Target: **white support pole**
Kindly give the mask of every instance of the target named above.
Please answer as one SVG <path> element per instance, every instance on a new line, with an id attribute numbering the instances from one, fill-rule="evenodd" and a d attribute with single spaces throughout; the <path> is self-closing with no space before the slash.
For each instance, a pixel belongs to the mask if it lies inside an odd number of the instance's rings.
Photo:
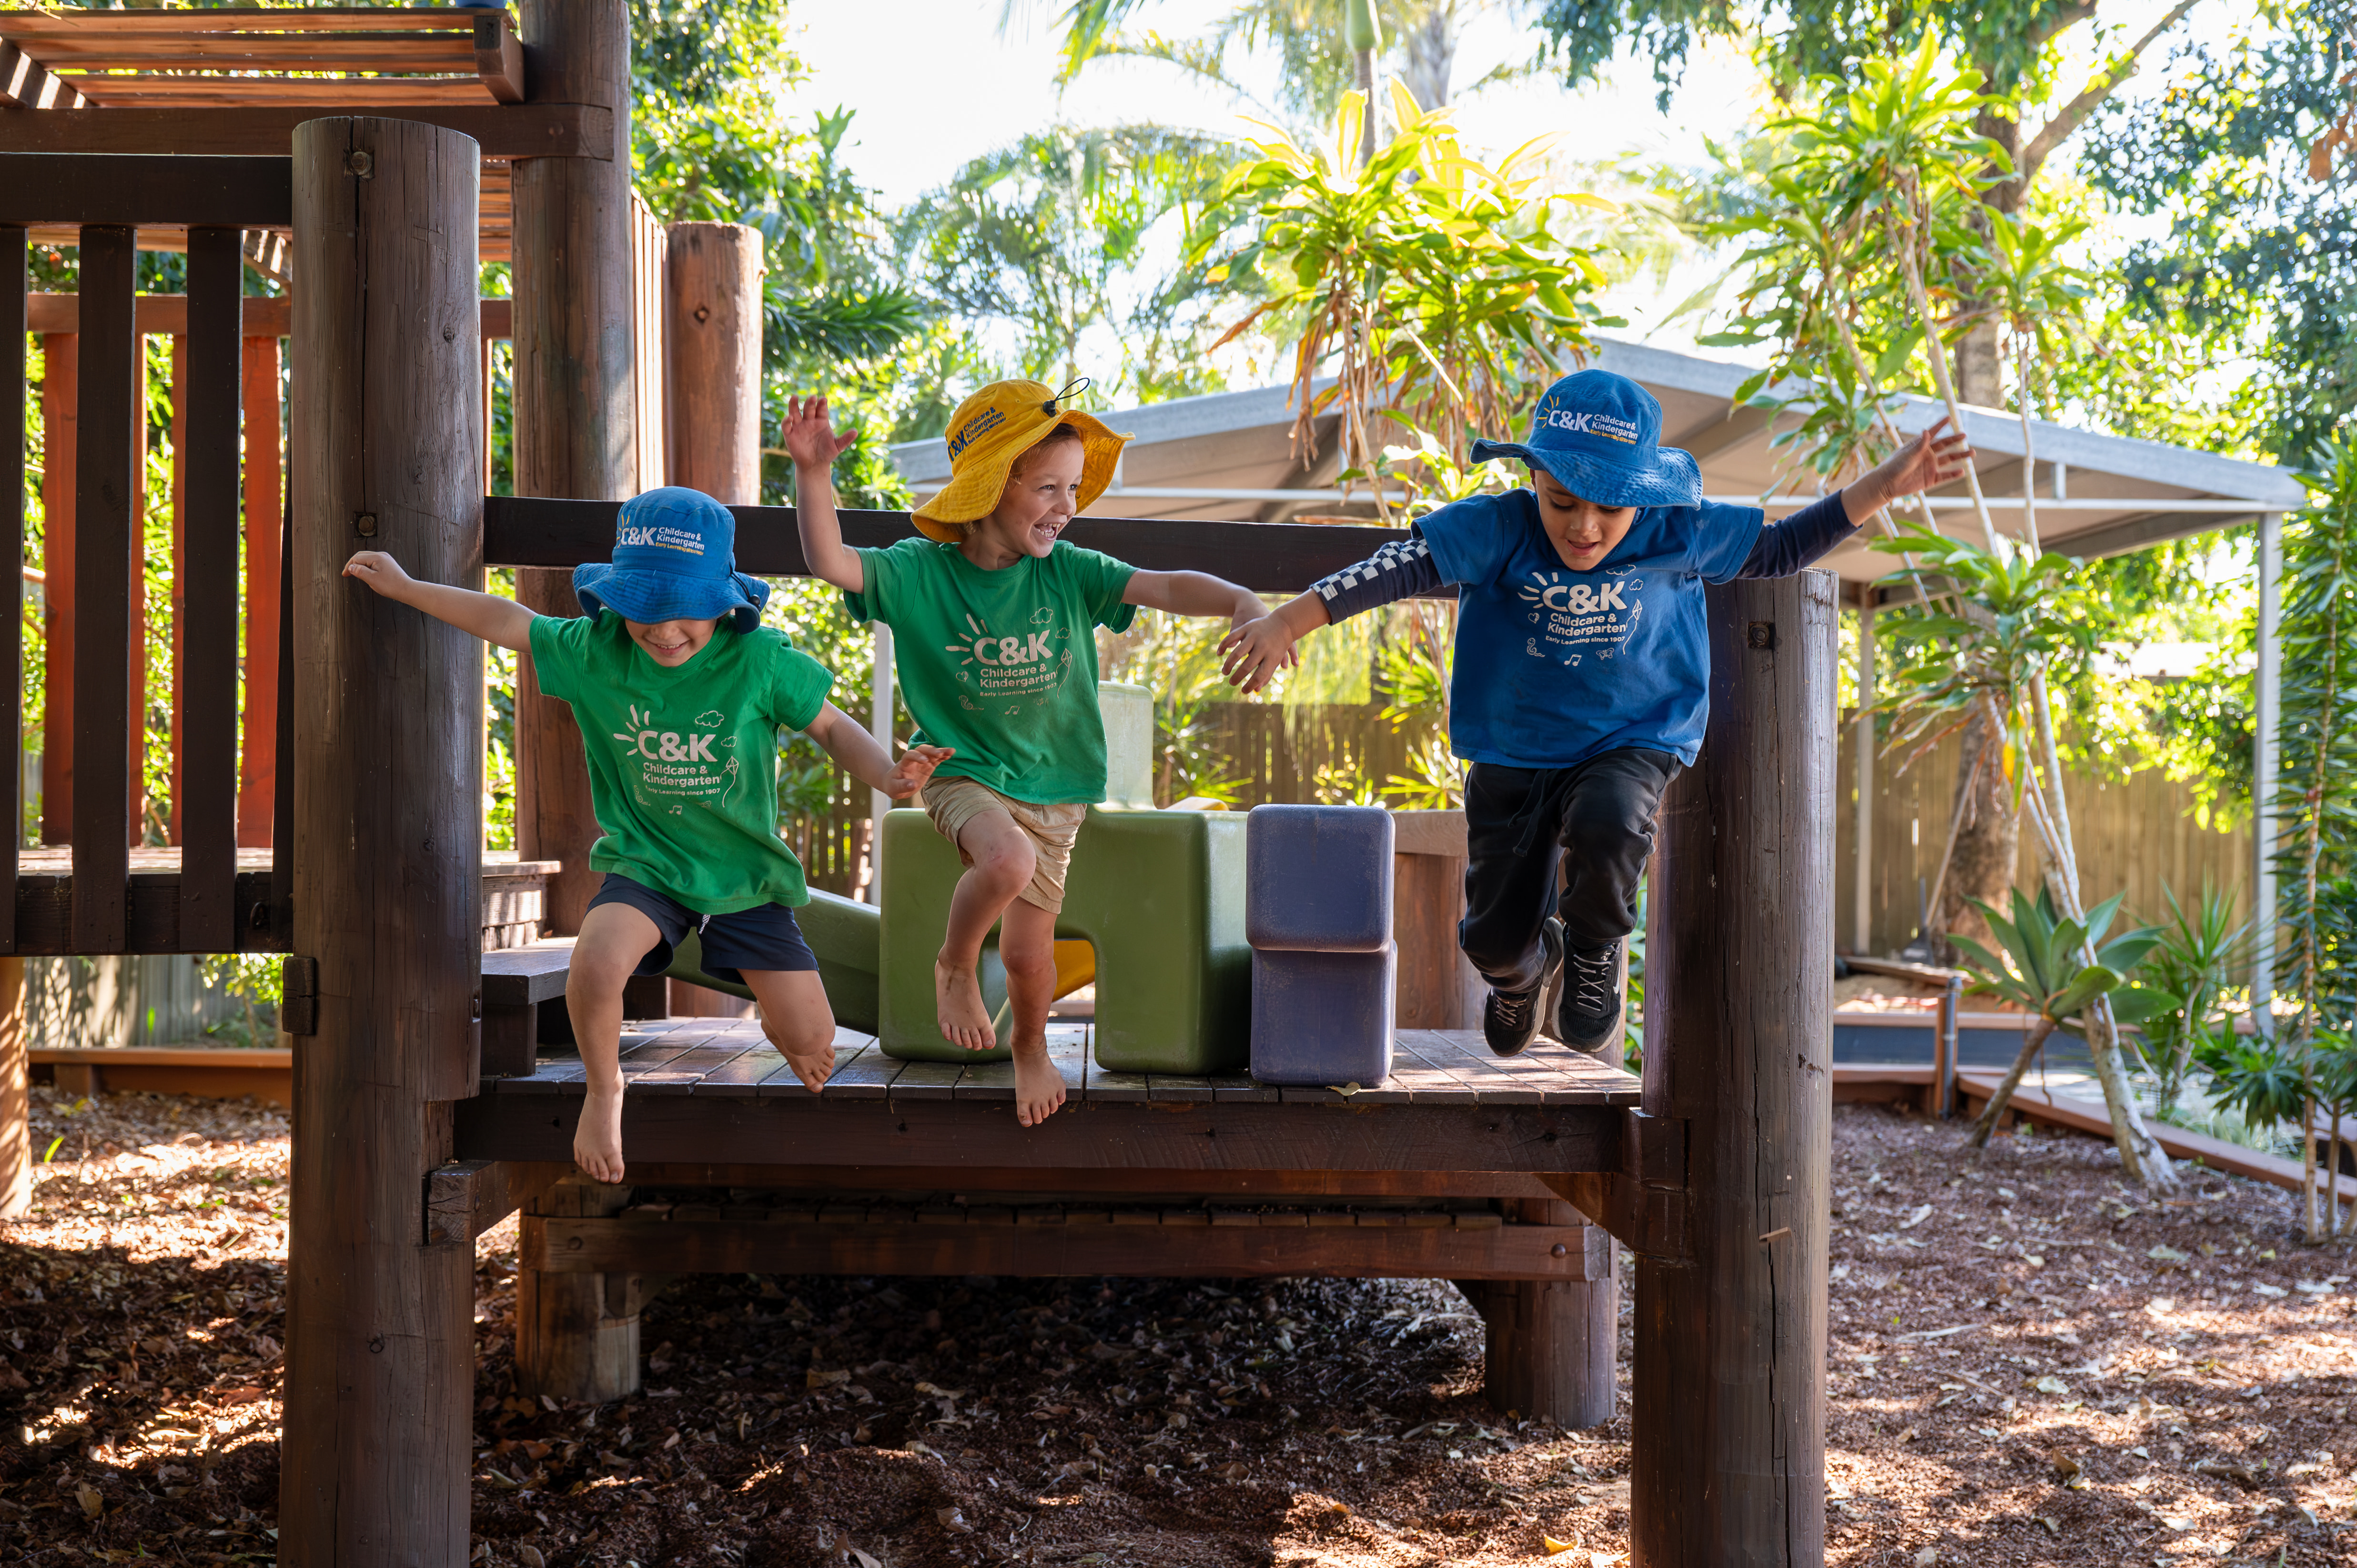
<path id="1" fill-rule="evenodd" d="M 893 638 L 889 626 L 878 621 L 871 625 L 873 639 L 871 733 L 889 757 L 893 752 L 894 683 Z M 881 906 L 882 832 L 885 816 L 892 805 L 891 798 L 879 790 L 870 790 L 870 875 L 867 893 L 868 902 Z"/>
<path id="2" fill-rule="evenodd" d="M 1857 610 L 1857 714 L 1856 746 L 1854 936 L 1851 951 L 1866 956 L 1872 956 L 1872 858 L 1875 805 L 1874 723 L 1871 710 L 1875 700 L 1876 664 L 1875 608 L 1868 585 Z"/>
<path id="3" fill-rule="evenodd" d="M 2252 1004 L 2257 1027 L 2271 1037 L 2276 935 L 2275 813 L 2278 746 L 2280 659 L 2279 637 L 2282 555 L 2279 513 L 2261 513 L 2257 550 L 2258 612 L 2254 700 L 2255 724 L 2253 767 L 2253 923 Z"/>

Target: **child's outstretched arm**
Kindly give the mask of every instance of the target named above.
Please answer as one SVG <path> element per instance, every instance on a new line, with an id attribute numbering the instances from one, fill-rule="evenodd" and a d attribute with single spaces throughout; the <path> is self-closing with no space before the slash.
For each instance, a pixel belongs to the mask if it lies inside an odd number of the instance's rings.
<path id="1" fill-rule="evenodd" d="M 856 429 L 837 434 L 831 424 L 824 396 L 806 400 L 792 398 L 781 426 L 781 444 L 794 462 L 798 527 L 806 564 L 813 575 L 848 593 L 864 593 L 864 569 L 857 553 L 843 544 L 831 481 L 832 463 L 856 438 Z"/>
<path id="2" fill-rule="evenodd" d="M 530 650 L 530 627 L 535 613 L 512 600 L 474 591 L 411 578 L 392 555 L 377 551 L 361 551 L 350 559 L 342 574 L 364 583 L 378 595 L 410 606 L 463 631 L 498 646 L 522 653 Z"/>
<path id="3" fill-rule="evenodd" d="M 1298 660 L 1293 646 L 1302 637 L 1318 628 L 1382 605 L 1437 590 L 1445 585 L 1420 532 L 1412 531 L 1409 538 L 1386 544 L 1371 557 L 1324 578 L 1270 614 L 1235 628 L 1220 645 L 1224 656 L 1223 671 L 1232 683 L 1249 693 L 1260 690 L 1283 669 Z"/>
<path id="4" fill-rule="evenodd" d="M 953 749 L 924 745 L 910 746 L 895 765 L 885 747 L 864 727 L 831 703 L 823 705 L 820 715 L 803 732 L 866 786 L 899 800 L 909 797 L 921 788 L 938 766 L 954 755 Z"/>

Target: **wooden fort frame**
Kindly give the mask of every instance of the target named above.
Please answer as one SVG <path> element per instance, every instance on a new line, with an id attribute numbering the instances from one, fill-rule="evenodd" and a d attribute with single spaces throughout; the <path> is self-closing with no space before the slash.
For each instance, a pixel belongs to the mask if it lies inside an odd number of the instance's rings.
<path id="1" fill-rule="evenodd" d="M 177 223 L 210 268 L 187 302 L 191 373 L 233 386 L 242 323 L 216 277 L 249 227 L 292 233 L 293 524 L 285 562 L 285 798 L 268 899 L 237 885 L 229 719 L 192 711 L 189 757 L 206 778 L 173 894 L 178 949 L 284 948 L 317 979 L 297 1062 L 281 1560 L 297 1563 L 463 1563 L 467 1552 L 474 1236 L 522 1205 L 543 1371 L 597 1378 L 647 1277 L 682 1265 L 882 1268 L 930 1257 L 1033 1268 L 1446 1273 L 1472 1284 L 1530 1410 L 1572 1419 L 1609 1379 L 1566 1361 L 1610 1342 L 1610 1321 L 1567 1324 L 1611 1297 L 1599 1225 L 1636 1252 L 1633 1539 L 1641 1563 L 1822 1561 L 1835 598 L 1818 576 L 1712 591 L 1713 723 L 1704 754 L 1666 800 L 1656 855 L 1644 1074 L 1561 1090 L 1428 1041 L 1387 1094 L 1298 1095 L 1239 1082 L 1094 1083 L 1078 1064 L 1079 1104 L 1039 1131 L 1016 1129 L 1002 1084 L 891 1070 L 813 1104 L 747 1081 L 749 1041 L 693 1075 L 648 1067 L 630 1099 L 637 1177 L 668 1186 L 774 1188 L 762 1217 L 691 1205 L 653 1214 L 563 1174 L 568 1099 L 553 1073 L 485 1088 L 479 1072 L 479 649 L 366 597 L 335 575 L 351 550 L 373 544 L 447 580 L 515 564 L 526 603 L 570 612 L 564 567 L 605 553 L 608 508 L 637 488 L 644 409 L 628 372 L 632 271 L 626 164 L 628 35 L 619 0 L 527 0 L 516 17 L 523 102 L 580 106 L 564 136 L 511 146 L 518 489 L 565 501 L 485 502 L 480 471 L 482 145 L 437 107 L 328 102 L 284 125 L 187 109 L 188 143 L 145 110 L 80 142 L 171 157 L 235 132 L 252 182 L 287 193 L 283 225 L 197 200 L 201 180 L 154 191 L 152 210 L 34 210 L 0 195 L 0 444 L 23 430 L 25 254 L 36 225 L 73 225 L 82 253 L 75 823 L 64 923 L 75 951 L 124 951 L 134 921 L 123 740 L 131 532 L 107 477 L 128 482 L 132 252 L 149 226 Z M 1073 532 L 1146 565 L 1195 564 L 1277 592 L 1365 552 L 1360 531 L 1101 522 Z M 587 787 L 570 714 L 530 691 L 518 695 L 525 854 L 586 869 Z M 188 434 L 191 487 L 212 498 L 187 569 L 217 575 L 236 529 L 233 400 Z M 760 572 L 797 569 L 790 516 L 748 509 L 745 564 Z M 24 150 L 23 120 L 0 112 L 0 150 Z M 888 538 L 903 520 L 870 514 L 851 531 Z M 961 1218 L 928 1198 L 948 1189 L 969 1196 Z M 1546 1303 L 1584 1286 L 1577 1315 Z"/>

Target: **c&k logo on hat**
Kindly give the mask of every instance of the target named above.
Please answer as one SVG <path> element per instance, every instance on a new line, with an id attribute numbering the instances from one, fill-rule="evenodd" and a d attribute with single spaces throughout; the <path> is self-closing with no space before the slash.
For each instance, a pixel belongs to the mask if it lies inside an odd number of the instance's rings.
<path id="1" fill-rule="evenodd" d="M 615 545 L 617 549 L 630 547 L 644 547 L 668 549 L 700 556 L 705 553 L 705 539 L 699 532 L 663 524 L 637 524 L 622 523 L 618 525 Z"/>
<path id="2" fill-rule="evenodd" d="M 1596 435 L 1622 445 L 1637 445 L 1641 433 L 1632 422 L 1606 412 L 1577 411 L 1555 407 L 1540 410 L 1535 422 L 1541 429 L 1559 429 L 1570 434 Z"/>
<path id="3" fill-rule="evenodd" d="M 1004 422 L 1005 416 L 1002 411 L 995 407 L 985 410 L 966 424 L 949 443 L 949 456 L 953 459 L 974 440 Z"/>

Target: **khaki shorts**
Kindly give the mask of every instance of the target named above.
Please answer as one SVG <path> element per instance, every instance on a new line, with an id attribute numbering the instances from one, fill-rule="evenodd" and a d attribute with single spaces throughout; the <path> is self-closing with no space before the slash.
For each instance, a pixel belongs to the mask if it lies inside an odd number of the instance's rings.
<path id="1" fill-rule="evenodd" d="M 1066 876 L 1073 845 L 1088 808 L 1082 803 L 1038 804 L 1013 800 L 968 777 L 953 777 L 931 780 L 922 789 L 920 803 L 938 831 L 958 849 L 962 862 L 971 867 L 974 860 L 960 843 L 961 832 L 975 819 L 993 811 L 1004 811 L 1030 840 L 1035 849 L 1035 868 L 1031 881 L 1017 897 L 1051 913 L 1060 912 L 1063 904 Z"/>

